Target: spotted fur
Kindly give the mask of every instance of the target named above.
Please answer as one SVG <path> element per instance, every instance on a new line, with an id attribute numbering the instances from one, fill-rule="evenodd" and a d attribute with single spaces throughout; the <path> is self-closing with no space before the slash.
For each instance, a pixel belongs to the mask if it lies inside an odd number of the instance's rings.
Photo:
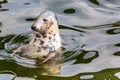
<path id="1" fill-rule="evenodd" d="M 36 20 L 33 24 L 31 28 L 32 28 L 33 32 L 34 30 L 35 32 L 36 33 L 34 38 L 30 41 L 30 44 L 23 46 L 14 51 L 14 53 L 16 53 L 20 52 L 22 55 L 27 57 L 36 59 L 39 58 L 42 62 L 43 63 L 54 57 L 59 54 L 61 54 L 61 50 L 60 52 L 61 46 L 61 40 L 58 28 L 58 26 L 55 14 L 53 12 L 49 11 L 45 11 L 41 13 L 40 16 L 38 16 Z"/>

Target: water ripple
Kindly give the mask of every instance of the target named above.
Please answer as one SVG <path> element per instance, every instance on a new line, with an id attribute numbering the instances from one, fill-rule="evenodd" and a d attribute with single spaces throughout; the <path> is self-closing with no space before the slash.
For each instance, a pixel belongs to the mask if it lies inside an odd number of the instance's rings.
<path id="1" fill-rule="evenodd" d="M 0 66 L 0 71 L 4 71 L 7 70 L 13 72 L 17 75 L 16 79 L 43 79 L 48 80 L 49 78 L 52 79 L 56 80 L 61 79 L 70 79 L 68 80 L 76 79 L 74 80 L 85 79 L 95 80 L 99 79 L 104 80 L 104 79 L 109 80 L 109 79 L 114 80 L 118 80 L 119 78 L 120 64 L 117 62 L 120 62 L 120 7 L 120 0 L 28 0 L 22 0 L 21 2 L 18 0 L 4 0 L 0 1 Z M 14 58 L 10 57 L 10 53 L 16 48 L 22 45 L 29 43 L 34 34 L 30 28 L 33 22 L 39 14 L 43 9 L 47 9 L 55 12 L 57 17 L 60 30 L 60 33 L 62 40 L 63 47 L 62 45 L 63 51 L 64 61 L 62 65 L 61 64 L 53 67 L 52 64 L 47 66 L 44 70 L 41 67 L 39 68 L 35 66 L 34 61 L 28 60 L 24 58 L 19 56 L 15 56 Z M 14 77 L 14 74 L 9 73 L 1 73 L 0 76 L 1 77 L 9 76 L 5 79 L 9 78 L 10 79 Z M 54 73 L 55 72 L 59 75 L 53 76 L 49 76 L 45 77 L 45 75 L 49 75 Z M 14 67 L 15 69 L 12 68 Z M 20 75 L 21 77 L 18 76 Z"/>

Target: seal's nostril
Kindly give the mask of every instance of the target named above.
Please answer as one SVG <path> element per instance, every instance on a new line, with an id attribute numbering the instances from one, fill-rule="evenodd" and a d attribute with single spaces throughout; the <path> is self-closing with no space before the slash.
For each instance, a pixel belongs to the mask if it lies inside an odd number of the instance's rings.
<path id="1" fill-rule="evenodd" d="M 33 26 L 31 28 L 32 30 L 36 30 L 34 29 L 37 27 Z"/>

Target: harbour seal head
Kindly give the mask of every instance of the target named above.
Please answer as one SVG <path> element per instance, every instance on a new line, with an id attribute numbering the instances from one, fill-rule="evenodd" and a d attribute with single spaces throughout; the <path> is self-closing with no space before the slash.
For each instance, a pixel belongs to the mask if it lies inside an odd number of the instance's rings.
<path id="1" fill-rule="evenodd" d="M 47 32 L 50 28 L 53 23 L 55 24 L 53 25 L 57 25 L 56 17 L 55 13 L 54 13 L 51 11 L 46 10 L 44 11 L 38 16 L 36 20 L 31 27 L 31 29 L 39 33 L 43 32 Z"/>

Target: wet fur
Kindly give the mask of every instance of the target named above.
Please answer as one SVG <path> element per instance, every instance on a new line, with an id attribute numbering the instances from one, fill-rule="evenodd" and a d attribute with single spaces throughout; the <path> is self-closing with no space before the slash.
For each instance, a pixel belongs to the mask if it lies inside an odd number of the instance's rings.
<path id="1" fill-rule="evenodd" d="M 18 53 L 19 53 L 23 56 L 34 59 L 38 59 L 40 63 L 44 63 L 49 60 L 61 54 L 61 40 L 58 28 L 58 26 L 56 18 L 55 17 L 52 19 L 55 19 L 50 21 L 44 20 L 43 21 L 44 23 L 42 24 L 44 27 L 40 29 L 34 29 L 35 33 L 35 37 L 32 39 L 28 45 L 25 45 L 20 47 L 16 50 L 13 53 L 13 54 Z M 32 26 L 33 27 L 37 27 L 35 26 L 40 27 L 38 26 L 37 25 L 37 21 L 39 20 L 36 20 Z M 39 17 L 36 19 L 39 19 L 40 15 Z"/>

